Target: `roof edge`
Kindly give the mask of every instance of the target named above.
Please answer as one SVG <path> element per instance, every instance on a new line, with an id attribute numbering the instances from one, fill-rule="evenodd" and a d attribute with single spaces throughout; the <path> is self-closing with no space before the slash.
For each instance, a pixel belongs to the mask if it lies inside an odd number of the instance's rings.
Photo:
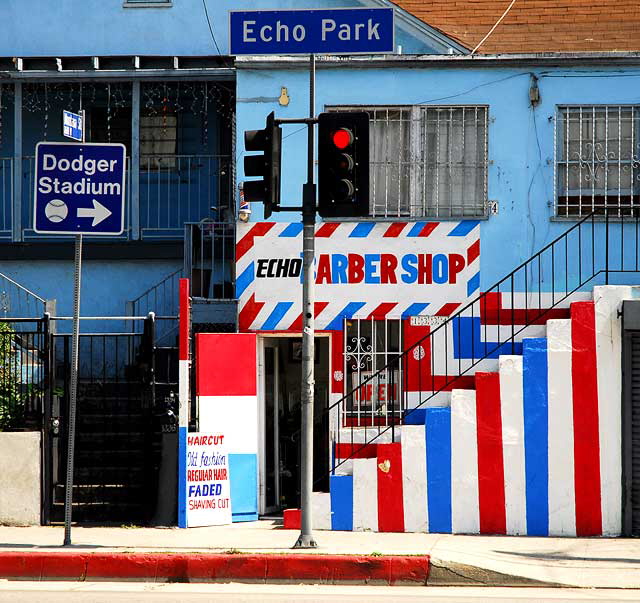
<path id="1" fill-rule="evenodd" d="M 406 32 L 412 35 L 426 38 L 442 47 L 450 54 L 460 54 L 465 55 L 470 54 L 470 49 L 466 47 L 443 31 L 432 26 L 390 0 L 360 0 L 361 3 L 375 7 L 393 8 L 396 14 L 396 18 L 401 22 Z"/>

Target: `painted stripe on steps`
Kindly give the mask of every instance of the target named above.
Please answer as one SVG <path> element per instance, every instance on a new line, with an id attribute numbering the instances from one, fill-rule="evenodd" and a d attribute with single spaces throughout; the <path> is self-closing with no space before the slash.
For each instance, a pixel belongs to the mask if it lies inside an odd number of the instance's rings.
<path id="1" fill-rule="evenodd" d="M 499 373 L 483 373 L 477 372 L 475 376 L 476 380 L 476 406 L 477 428 L 478 464 L 478 489 L 480 524 L 480 534 L 506 534 L 503 451 L 502 446 L 502 426 L 501 422 Z"/>
<path id="2" fill-rule="evenodd" d="M 401 448 L 401 443 L 378 444 L 377 469 L 378 532 L 404 532 L 403 487 L 403 468 Z"/>
<path id="3" fill-rule="evenodd" d="M 480 529 L 478 489 L 478 461 L 477 438 L 476 403 L 476 392 L 472 390 L 459 390 L 453 389 L 451 395 L 451 501 L 452 529 L 453 533 L 470 534 L 478 534 Z"/>
<path id="4" fill-rule="evenodd" d="M 372 494 L 377 492 L 377 458 L 355 459 L 353 462 L 353 531 L 363 531 L 368 530 L 374 532 L 378 532 L 378 510 L 376 502 L 373 498 Z"/>
<path id="5" fill-rule="evenodd" d="M 331 529 L 335 531 L 353 531 L 353 475 L 331 475 L 330 480 L 331 512 Z"/>
<path id="6" fill-rule="evenodd" d="M 548 401 L 547 378 L 547 341 L 542 338 L 523 339 L 523 393 L 526 496 L 527 535 L 548 536 Z"/>
<path id="7" fill-rule="evenodd" d="M 572 358 L 571 320 L 547 320 L 548 395 L 549 453 L 549 536 L 576 536 L 575 507 L 573 419 Z"/>
<path id="8" fill-rule="evenodd" d="M 503 461 L 504 465 L 506 532 L 511 535 L 523 535 L 527 534 L 526 521 L 526 495 L 524 439 L 523 394 L 523 361 L 522 356 L 500 356 L 499 361 L 499 366 L 501 401 L 501 411 L 503 438 Z"/>
<path id="9" fill-rule="evenodd" d="M 330 493 L 320 492 L 312 492 L 312 508 L 313 528 L 320 530 L 331 530 L 331 502 Z"/>
<path id="10" fill-rule="evenodd" d="M 574 416 L 574 437 L 576 532 L 578 536 L 601 535 L 602 529 L 599 429 L 595 324 L 595 311 L 593 302 L 576 302 L 571 305 L 571 323 L 573 352 L 572 365 L 572 372 Z"/>
<path id="11" fill-rule="evenodd" d="M 617 314 L 623 299 L 632 299 L 632 288 L 627 286 L 603 286 L 594 288 L 593 296 L 595 305 L 596 349 L 598 373 L 598 395 L 602 513 L 602 533 L 606 536 L 615 536 L 620 534 L 622 529 L 622 517 L 621 513 L 622 487 L 621 483 L 622 461 L 621 427 L 622 423 L 620 399 L 622 383 L 621 348 L 621 322 Z"/>
<path id="12" fill-rule="evenodd" d="M 425 414 L 427 481 L 429 528 L 431 533 L 451 533 L 451 415 L 450 408 L 427 408 Z"/>
<path id="13" fill-rule="evenodd" d="M 403 462 L 403 496 L 404 524 L 406 532 L 428 532 L 427 493 L 426 457 L 425 425 L 402 425 L 401 445 Z"/>

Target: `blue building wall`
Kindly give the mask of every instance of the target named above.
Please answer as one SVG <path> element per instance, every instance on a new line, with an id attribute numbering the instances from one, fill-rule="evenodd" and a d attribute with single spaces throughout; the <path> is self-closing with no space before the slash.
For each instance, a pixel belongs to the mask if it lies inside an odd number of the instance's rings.
<path id="1" fill-rule="evenodd" d="M 128 8 L 123 6 L 123 0 L 112 2 L 78 2 L 74 0 L 61 0 L 55 3 L 48 0 L 22 0 L 18 2 L 5 2 L 0 5 L 0 56 L 4 56 L 149 55 L 177 55 L 194 56 L 228 54 L 228 10 L 252 10 L 356 7 L 370 5 L 366 1 L 344 0 L 206 0 L 211 25 L 220 53 L 216 47 L 210 33 L 202 0 L 174 0 L 173 6 L 160 8 Z M 422 53 L 435 52 L 431 44 L 399 30 L 396 36 L 396 43 L 402 46 L 404 53 Z"/>
<path id="2" fill-rule="evenodd" d="M 481 290 L 485 290 L 575 222 L 554 221 L 554 121 L 557 105 L 632 104 L 640 102 L 640 93 L 632 83 L 640 79 L 640 68 L 598 67 L 578 61 L 561 68 L 499 67 L 472 66 L 448 67 L 439 59 L 438 64 L 407 68 L 396 64 L 374 69 L 318 66 L 316 83 L 316 108 L 319 113 L 328 105 L 487 105 L 489 109 L 488 144 L 488 200 L 499 202 L 499 213 L 481 222 Z M 288 70 L 275 68 L 268 70 L 238 69 L 237 80 L 238 111 L 237 122 L 238 131 L 263 127 L 265 116 L 273 110 L 278 118 L 308 116 L 308 74 L 306 69 Z M 299 126 L 285 126 L 283 146 L 283 204 L 299 205 L 301 201 L 301 186 L 306 177 L 306 131 Z M 288 86 L 292 102 L 286 108 L 263 98 L 282 86 Z M 535 109 L 530 105 L 529 92 L 532 74 L 538 78 L 541 102 Z M 285 212 L 274 215 L 277 220 L 300 221 L 299 214 Z M 262 209 L 260 204 L 253 204 L 252 219 L 261 220 Z M 238 179 L 243 181 L 242 162 L 238 161 Z M 237 159 L 242 157 L 243 149 L 237 148 Z"/>
<path id="3" fill-rule="evenodd" d="M 127 8 L 123 0 L 112 2 L 77 2 L 68 0 L 52 3 L 48 0 L 26 0 L 0 4 L 0 56 L 13 57 L 156 55 L 165 56 L 178 55 L 195 56 L 228 54 L 228 10 L 331 8 L 371 6 L 366 0 L 280 0 L 276 2 L 264 0 L 206 0 L 213 36 L 210 32 L 202 0 L 175 0 L 170 7 L 152 8 Z M 125 301 L 134 298 L 181 266 L 181 260 L 121 260 L 87 261 L 84 265 L 84 292 L 82 311 L 85 315 L 122 315 Z M 5 261 L 0 255 L 0 270 L 43 297 L 58 300 L 58 315 L 70 314 L 72 309 L 72 261 L 42 259 Z M 31 156 L 38 140 L 61 140 L 59 117 L 62 108 L 77 110 L 76 102 L 53 97 L 49 99 L 50 109 L 46 112 L 34 106 L 23 111 L 23 156 Z M 163 186 L 172 191 L 157 211 L 159 222 L 173 210 L 178 188 L 186 186 L 184 175 L 140 171 L 140 222 L 143 238 L 145 224 L 154 225 L 154 215 L 144 194 L 152 196 L 157 178 L 161 176 Z M 180 132 L 190 131 L 178 143 L 178 154 L 217 154 L 220 148 L 212 114 L 210 121 L 208 145 L 201 144 L 202 123 L 186 116 L 180 122 Z M 447 52 L 448 46 L 438 33 L 433 37 L 417 37 L 416 30 L 403 19 L 397 19 L 395 41 L 403 53 L 424 53 Z M 10 170 L 10 159 L 14 152 L 13 100 L 8 96 L 1 104 L 2 130 L 0 157 L 8 158 L 0 167 Z M 11 241 L 11 177 L 5 177 L 0 192 L 0 240 Z M 22 223 L 27 241 L 44 247 L 48 242 L 43 238 L 30 232 L 31 183 L 26 162 L 22 199 Z M 296 80 L 286 80 L 293 102 L 288 114 L 306 104 L 306 77 L 299 73 Z M 211 190 L 223 185 L 217 180 L 208 188 L 198 180 L 199 200 L 205 203 L 203 218 L 223 219 L 221 215 L 209 213 Z M 280 93 L 279 79 L 268 90 L 256 85 L 256 95 L 277 97 Z M 228 117 L 222 117 L 218 127 L 231 129 L 232 124 Z M 85 323 L 83 327 L 107 331 L 111 326 L 89 325 Z M 237 106 L 251 111 L 253 106 L 244 99 Z M 183 235 L 175 228 L 169 235 L 176 239 Z M 98 85 L 102 83 L 99 77 L 91 80 Z M 122 237 L 113 244 L 126 244 Z M 272 74 L 264 74 L 269 81 Z"/>

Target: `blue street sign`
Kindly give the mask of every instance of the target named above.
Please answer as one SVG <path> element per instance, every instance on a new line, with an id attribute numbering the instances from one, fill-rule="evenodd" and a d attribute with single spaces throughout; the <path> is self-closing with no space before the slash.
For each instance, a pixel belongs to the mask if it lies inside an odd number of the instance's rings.
<path id="1" fill-rule="evenodd" d="M 365 8 L 349 9 L 287 10 L 253 11 L 230 11 L 230 47 L 232 55 L 287 54 L 321 54 L 388 53 L 394 51 L 394 10 L 390 8 L 369 9 Z"/>
<path id="2" fill-rule="evenodd" d="M 83 141 L 83 131 L 84 125 L 83 120 L 83 116 L 63 109 L 63 135 L 68 138 L 78 141 Z"/>
<path id="3" fill-rule="evenodd" d="M 39 142 L 36 147 L 35 189 L 34 196 L 34 229 L 37 233 L 52 234 L 120 235 L 124 230 L 125 158 L 126 153 L 125 146 L 120 144 L 64 143 Z"/>

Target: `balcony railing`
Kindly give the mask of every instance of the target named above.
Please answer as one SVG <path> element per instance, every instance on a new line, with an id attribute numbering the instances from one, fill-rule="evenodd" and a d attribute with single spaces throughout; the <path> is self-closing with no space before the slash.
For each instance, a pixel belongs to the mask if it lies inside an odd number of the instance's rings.
<path id="1" fill-rule="evenodd" d="M 131 158 L 127 158 L 127 171 L 125 189 L 125 231 L 120 239 L 182 239 L 184 235 L 184 223 L 198 222 L 204 219 L 228 219 L 230 212 L 232 194 L 230 160 L 229 156 L 213 155 L 145 155 L 141 157 L 139 169 L 134 173 L 131 168 Z M 0 157 L 0 240 L 12 241 L 12 233 L 15 229 L 14 207 L 20 206 L 20 230 L 25 241 L 41 237 L 33 232 L 33 207 L 35 160 L 34 156 L 24 156 L 22 160 L 22 190 L 18 204 L 14 198 L 14 158 Z"/>

